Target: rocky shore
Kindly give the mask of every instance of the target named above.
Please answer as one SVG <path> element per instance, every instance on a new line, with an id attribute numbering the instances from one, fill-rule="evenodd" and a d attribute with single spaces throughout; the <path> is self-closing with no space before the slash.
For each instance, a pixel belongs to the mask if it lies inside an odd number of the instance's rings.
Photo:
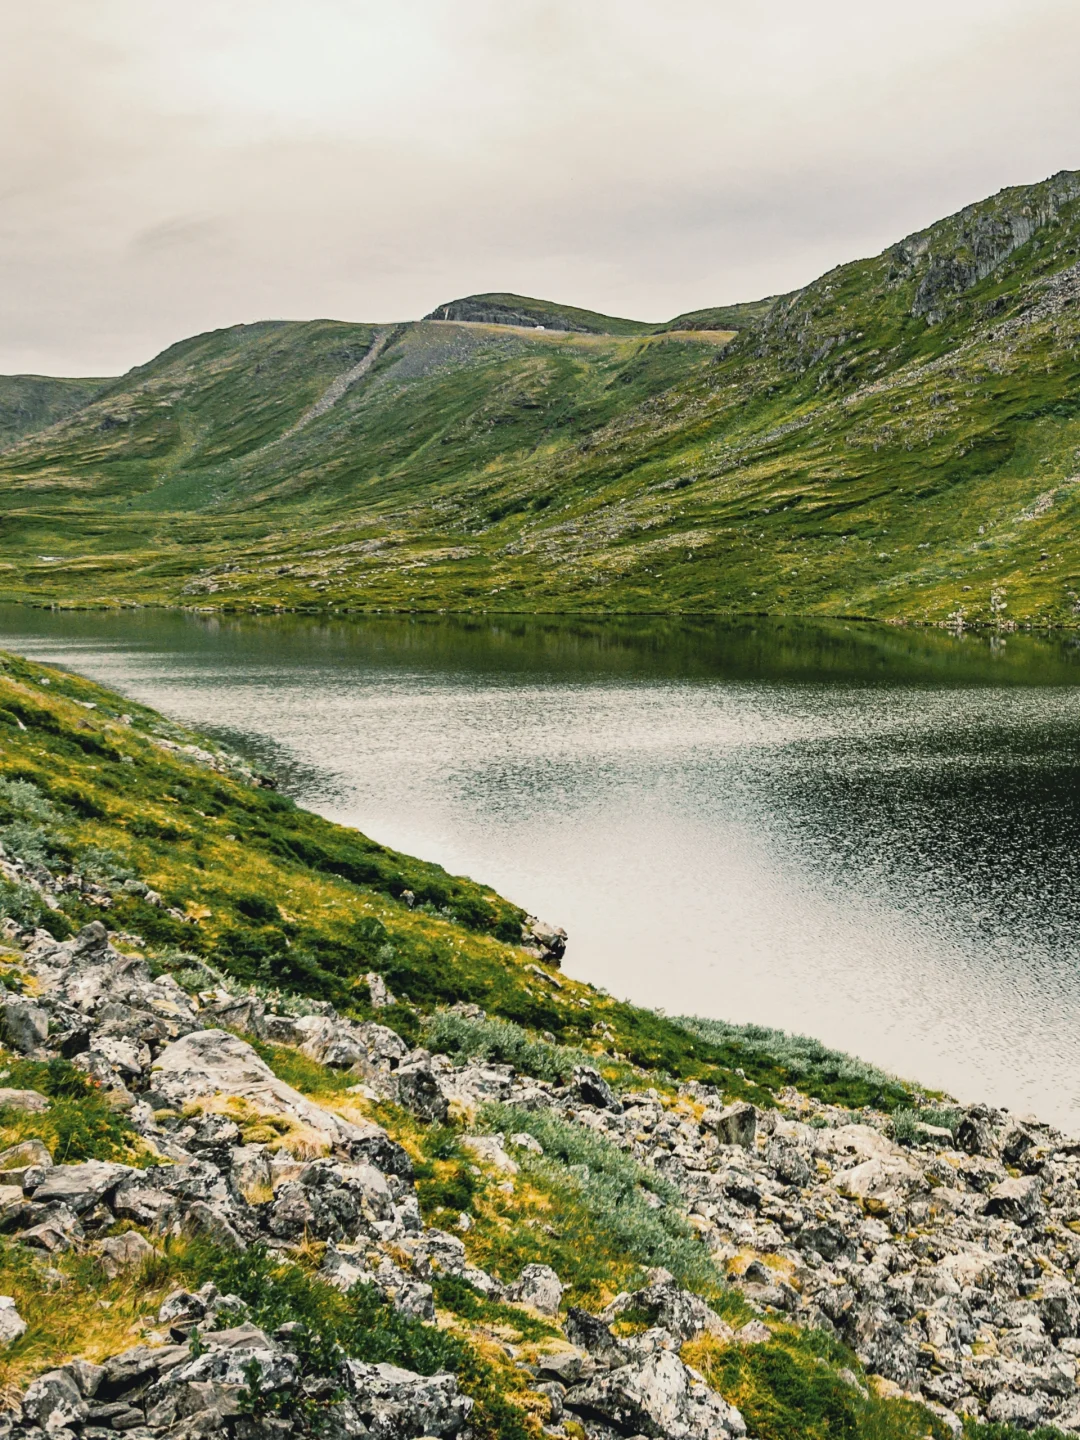
<path id="1" fill-rule="evenodd" d="M 965 1418 L 1080 1433 L 1077 1363 L 1080 1356 L 1080 1146 L 1037 1122 L 974 1106 L 947 1127 L 917 1126 L 901 1146 L 884 1116 L 852 1114 L 786 1090 L 773 1110 L 732 1102 L 708 1085 L 614 1090 L 598 1069 L 580 1063 L 567 1084 L 413 1047 L 381 1023 L 349 1021 L 324 1003 L 301 1015 L 276 1013 L 256 994 L 218 984 L 193 994 L 130 952 L 132 937 L 114 937 L 97 921 L 66 942 L 7 921 L 5 938 L 25 985 L 0 997 L 0 1022 L 9 1051 L 41 1061 L 64 1056 L 93 1080 L 146 1144 L 147 1163 L 54 1163 L 42 1142 L 29 1139 L 0 1155 L 0 1228 L 46 1270 L 62 1254 L 84 1252 L 113 1274 L 136 1273 L 172 1237 L 198 1237 L 238 1255 L 260 1245 L 285 1258 L 318 1249 L 320 1278 L 343 1293 L 368 1285 L 401 1313 L 433 1327 L 439 1323 L 433 1286 L 444 1276 L 547 1321 L 552 1337 L 540 1352 L 509 1346 L 547 1434 L 682 1440 L 746 1435 L 746 1420 L 683 1356 L 703 1336 L 719 1347 L 765 1345 L 780 1323 L 824 1331 L 850 1345 L 882 1391 L 919 1400 L 948 1432 L 960 1435 Z M 527 1130 L 488 1132 L 475 1122 L 493 1102 L 525 1115 L 547 1112 L 603 1138 L 672 1184 L 701 1242 L 756 1314 L 735 1326 L 659 1268 L 596 1314 L 565 1304 L 562 1278 L 546 1265 L 527 1265 L 508 1282 L 468 1261 L 466 1215 L 456 1234 L 424 1224 L 409 1153 L 377 1123 L 313 1100 L 276 1076 L 249 1041 L 291 1046 L 310 1060 L 350 1075 L 357 1103 L 385 1097 L 427 1124 L 460 1123 L 477 1168 L 512 1190 L 541 1144 Z M 252 1322 L 244 1301 L 211 1285 L 169 1293 L 134 1345 L 95 1364 L 79 1357 L 37 1377 L 2 1416 L 10 1440 L 187 1439 L 223 1429 L 241 1439 L 306 1431 L 313 1404 L 325 1435 L 388 1437 L 455 1436 L 469 1432 L 472 1404 L 454 1376 L 339 1358 L 328 1374 L 295 1324 L 269 1331 Z M 237 1107 L 277 1123 L 273 1143 L 244 1143 Z M 13 1301 L 0 1299 L 0 1337 L 10 1345 L 26 1328 Z M 5 1090 L 2 1104 L 31 1113 L 51 1103 L 36 1090 Z M 460 1006 L 465 1023 L 484 1023 L 476 1006 Z M 372 995 L 393 1002 L 373 976 Z"/>

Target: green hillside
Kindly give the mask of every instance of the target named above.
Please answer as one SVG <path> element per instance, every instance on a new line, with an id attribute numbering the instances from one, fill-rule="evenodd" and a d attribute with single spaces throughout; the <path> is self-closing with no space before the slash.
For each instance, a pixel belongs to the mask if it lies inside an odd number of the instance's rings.
<path id="1" fill-rule="evenodd" d="M 64 379 L 35 375 L 0 376 L 0 451 L 27 434 L 51 425 L 85 405 L 95 394 L 111 381 L 103 379 Z"/>
<path id="2" fill-rule="evenodd" d="M 825 613 L 936 622 L 1024 620 L 1074 624 L 1080 609 L 1077 509 L 1080 474 L 1080 173 L 1002 193 L 776 301 L 680 317 L 680 324 L 742 320 L 733 339 L 709 329 L 623 334 L 438 319 L 386 329 L 328 321 L 238 327 L 189 339 L 109 386 L 81 409 L 0 453 L 0 596 L 46 603 L 131 603 L 355 609 Z M 634 325 L 501 294 L 473 298 L 517 316 L 547 314 Z"/>

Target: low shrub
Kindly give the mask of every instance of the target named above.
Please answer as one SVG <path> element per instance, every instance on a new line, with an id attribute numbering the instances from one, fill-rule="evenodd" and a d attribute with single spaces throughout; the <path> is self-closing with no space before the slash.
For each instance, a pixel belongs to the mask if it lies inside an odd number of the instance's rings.
<path id="1" fill-rule="evenodd" d="M 574 1047 L 553 1044 L 531 1038 L 526 1030 L 511 1021 L 495 1019 L 474 1019 L 445 1009 L 436 1011 L 424 1028 L 423 1039 L 430 1048 L 459 1059 L 478 1059 L 489 1062 L 513 1065 L 519 1071 L 534 1077 L 560 1084 L 569 1080 L 576 1065 L 595 1063 L 596 1057 Z"/>

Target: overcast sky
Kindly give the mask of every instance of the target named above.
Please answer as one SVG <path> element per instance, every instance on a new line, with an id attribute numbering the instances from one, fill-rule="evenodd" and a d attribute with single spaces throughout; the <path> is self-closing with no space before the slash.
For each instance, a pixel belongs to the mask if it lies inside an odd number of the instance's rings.
<path id="1" fill-rule="evenodd" d="M 227 0 L 0 0 L 0 373 L 117 374 L 181 337 L 213 327 L 270 317 L 381 320 L 418 317 L 444 300 L 480 290 L 512 290 L 648 320 L 792 288 L 996 190 L 1080 165 L 1080 5 L 1071 0 L 776 0 Z"/>

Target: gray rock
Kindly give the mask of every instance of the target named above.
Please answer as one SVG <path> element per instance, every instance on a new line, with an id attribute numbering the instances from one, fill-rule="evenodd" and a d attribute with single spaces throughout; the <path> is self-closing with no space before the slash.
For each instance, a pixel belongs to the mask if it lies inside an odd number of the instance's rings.
<path id="1" fill-rule="evenodd" d="M 565 1407 L 586 1420 L 598 1421 L 624 1435 L 653 1437 L 657 1440 L 725 1440 L 746 1435 L 746 1426 L 739 1412 L 701 1382 L 695 1380 L 673 1350 L 660 1349 L 640 1362 L 628 1364 L 566 1392 Z"/>
<path id="2" fill-rule="evenodd" d="M 627 1296 L 624 1307 L 644 1314 L 651 1326 L 660 1326 L 684 1342 L 704 1332 L 728 1339 L 732 1333 L 730 1328 L 705 1301 L 671 1282 L 652 1285 Z"/>
<path id="3" fill-rule="evenodd" d="M 72 1375 L 60 1370 L 45 1372 L 30 1385 L 22 1399 L 24 1416 L 50 1434 L 74 1425 L 80 1425 L 87 1417 L 88 1407 Z"/>
<path id="4" fill-rule="evenodd" d="M 31 1054 L 44 1046 L 49 1034 L 49 1017 L 46 1010 L 26 1000 L 15 997 L 7 997 L 0 1012 L 0 1024 L 5 1042 L 14 1049 L 24 1054 Z"/>
<path id="5" fill-rule="evenodd" d="M 120 1235 L 109 1237 L 99 1242 L 96 1248 L 104 1271 L 112 1278 L 124 1271 L 141 1269 L 156 1253 L 152 1245 L 138 1231 L 127 1231 Z"/>
<path id="6" fill-rule="evenodd" d="M 378 1131 L 379 1127 L 353 1125 L 332 1114 L 277 1078 L 249 1044 L 223 1031 L 214 1029 L 192 1032 L 164 1048 L 153 1067 L 153 1086 L 162 1097 L 181 1107 L 200 1098 L 211 1098 L 221 1094 L 241 1097 L 267 1112 L 289 1117 L 325 1136 L 328 1145 L 344 1144 L 363 1137 L 367 1130 Z"/>
<path id="7" fill-rule="evenodd" d="M 12 1344 L 26 1332 L 27 1324 L 18 1313 L 14 1299 L 6 1296 L 0 1296 L 0 1346 L 6 1347 Z"/>
<path id="8" fill-rule="evenodd" d="M 595 1068 L 583 1065 L 575 1067 L 573 1074 L 573 1084 L 574 1092 L 579 1102 L 590 1107 L 621 1112 L 622 1105 L 608 1084 Z"/>
<path id="9" fill-rule="evenodd" d="M 701 1124 L 715 1134 L 721 1143 L 749 1148 L 754 1145 L 757 1131 L 757 1111 L 753 1105 L 743 1102 L 736 1102 L 718 1111 L 709 1109 L 703 1114 Z"/>
<path id="10" fill-rule="evenodd" d="M 131 1166 L 99 1161 L 88 1161 L 80 1164 L 54 1166 L 33 1192 L 33 1198 L 37 1203 L 60 1202 L 79 1215 L 91 1209 L 119 1186 L 121 1182 L 135 1173 Z"/>
<path id="11" fill-rule="evenodd" d="M 348 1359 L 343 1366 L 343 1376 L 358 1414 L 374 1435 L 389 1440 L 409 1440 L 420 1436 L 455 1437 L 466 1425 L 474 1402 L 458 1393 L 456 1377 L 448 1372 L 425 1377 L 389 1364 L 368 1364 Z"/>
<path id="12" fill-rule="evenodd" d="M 987 1215 L 1011 1220 L 1020 1225 L 1029 1224 L 1038 1217 L 1041 1210 L 1041 1189 L 1038 1179 L 1034 1177 L 1011 1177 L 992 1187 L 985 1209 Z"/>
<path id="13" fill-rule="evenodd" d="M 506 1290 L 506 1300 L 524 1305 L 552 1317 L 558 1316 L 564 1288 L 558 1275 L 551 1267 L 541 1264 L 529 1264 L 523 1268 L 517 1280 Z"/>
<path id="14" fill-rule="evenodd" d="M 395 1091 L 398 1102 L 421 1118 L 430 1122 L 445 1123 L 449 1110 L 449 1104 L 428 1061 L 417 1061 L 400 1066 L 395 1073 Z"/>
<path id="15" fill-rule="evenodd" d="M 0 1088 L 0 1108 L 8 1108 L 33 1113 L 43 1113 L 51 1108 L 51 1102 L 47 1097 L 36 1091 L 16 1089 Z"/>

